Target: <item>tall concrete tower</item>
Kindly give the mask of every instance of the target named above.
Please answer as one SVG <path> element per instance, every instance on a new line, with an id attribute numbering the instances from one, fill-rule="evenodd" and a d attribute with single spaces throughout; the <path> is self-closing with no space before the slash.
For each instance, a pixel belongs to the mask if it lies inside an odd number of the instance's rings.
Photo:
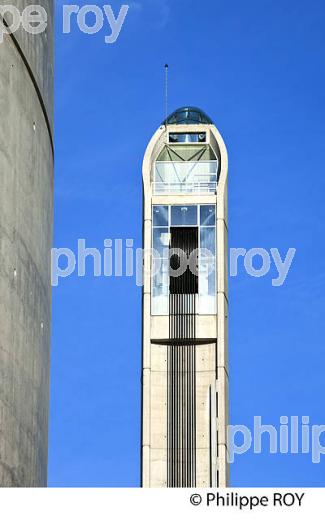
<path id="1" fill-rule="evenodd" d="M 22 12 L 28 4 L 41 4 L 47 11 L 47 29 L 42 34 L 34 35 L 27 32 L 22 27 L 13 34 L 5 34 L 0 47 L 0 231 L 0 487 L 45 486 L 47 482 L 47 458 L 51 302 L 50 273 L 50 250 L 52 242 L 53 182 L 53 18 L 52 13 L 54 1 L 50 0 L 15 0 L 12 4 Z M 4 12 L 0 17 L 1 28 L 12 23 L 11 15 Z M 1 0 L 0 5 L 10 4 Z"/>
<path id="2" fill-rule="evenodd" d="M 142 485 L 146 487 L 195 487 L 226 486 L 228 481 L 227 447 L 226 432 L 228 408 L 227 330 L 228 312 L 227 277 L 227 152 L 221 136 L 209 117 L 196 107 L 185 107 L 177 110 L 169 116 L 152 137 L 145 154 L 143 164 L 144 204 L 144 286 L 143 290 L 142 457 Z"/>

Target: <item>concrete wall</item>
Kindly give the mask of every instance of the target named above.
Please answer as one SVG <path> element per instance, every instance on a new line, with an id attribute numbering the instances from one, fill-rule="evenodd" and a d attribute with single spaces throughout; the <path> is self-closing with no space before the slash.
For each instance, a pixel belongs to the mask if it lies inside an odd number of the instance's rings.
<path id="1" fill-rule="evenodd" d="M 53 45 L 53 2 L 49 0 L 32 2 L 42 4 L 48 12 L 48 27 L 45 33 L 38 35 L 29 35 L 22 28 L 13 35 L 4 35 L 4 42 L 0 44 L 0 298 L 0 486 L 45 486 L 47 482 L 47 457 L 51 304 L 50 269 L 50 250 L 52 242 L 53 202 Z M 13 3 L 21 10 L 30 2 L 17 0 Z M 9 3 L 1 0 L 0 5 Z"/>

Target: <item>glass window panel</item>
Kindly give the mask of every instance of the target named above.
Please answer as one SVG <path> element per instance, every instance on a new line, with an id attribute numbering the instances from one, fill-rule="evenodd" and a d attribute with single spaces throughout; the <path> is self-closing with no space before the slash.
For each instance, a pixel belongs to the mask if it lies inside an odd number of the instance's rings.
<path id="1" fill-rule="evenodd" d="M 212 124 L 211 119 L 201 110 L 195 107 L 182 107 L 174 112 L 165 120 L 163 124 L 167 123 L 168 124 L 174 124 L 176 118 L 178 123 L 180 120 L 186 124 L 190 124 L 191 121 L 204 123 L 205 124 Z"/>
<path id="2" fill-rule="evenodd" d="M 216 310 L 216 277 L 215 264 L 216 266 L 215 258 L 206 261 L 201 258 L 199 270 L 199 310 L 200 314 L 215 314 Z"/>
<path id="3" fill-rule="evenodd" d="M 201 193 L 215 192 L 217 181 L 217 173 L 218 165 L 217 161 L 190 161 L 186 160 L 182 161 L 158 161 L 155 166 L 154 189 L 154 193 L 162 193 L 203 192 Z"/>
<path id="4" fill-rule="evenodd" d="M 199 112 L 195 111 L 190 111 L 188 116 L 190 120 L 191 120 L 195 122 L 199 122 L 201 121 L 200 114 Z"/>
<path id="5" fill-rule="evenodd" d="M 168 293 L 169 283 L 169 259 L 155 259 L 153 262 L 153 289 L 158 290 L 166 295 Z"/>
<path id="6" fill-rule="evenodd" d="M 202 249 L 206 249 L 211 252 L 211 253 L 214 257 L 215 253 L 215 227 L 204 227 L 200 228 L 200 248 Z M 202 251 L 202 254 L 204 254 L 204 251 Z"/>
<path id="7" fill-rule="evenodd" d="M 184 226 L 197 225 L 197 206 L 171 206 L 171 226 Z"/>
<path id="8" fill-rule="evenodd" d="M 200 177 L 205 177 L 206 180 L 216 181 L 217 175 L 217 170 L 218 166 L 217 161 L 177 161 L 173 162 L 161 161 L 156 163 L 155 174 L 155 182 L 171 182 L 175 181 L 182 182 L 192 182 L 194 176 L 200 181 Z"/>
<path id="9" fill-rule="evenodd" d="M 200 208 L 200 222 L 201 226 L 215 226 L 215 206 L 213 205 L 201 205 Z"/>
<path id="10" fill-rule="evenodd" d="M 160 259 L 155 261 L 154 260 L 154 265 L 155 271 L 153 271 L 152 284 L 152 314 L 163 315 L 168 314 L 169 296 L 169 259 Z"/>
<path id="11" fill-rule="evenodd" d="M 181 122 L 185 120 L 186 120 L 188 113 L 187 111 L 180 111 L 175 114 L 176 116 L 176 118 L 177 122 Z"/>
<path id="12" fill-rule="evenodd" d="M 156 205 L 158 206 L 153 206 L 153 226 L 168 226 L 168 206 L 160 206 Z"/>
<path id="13" fill-rule="evenodd" d="M 174 143 L 192 143 L 205 142 L 206 140 L 206 133 L 170 133 L 169 136 L 169 142 Z"/>
<path id="14" fill-rule="evenodd" d="M 169 247 L 170 235 L 169 230 L 166 226 L 166 228 L 161 227 L 163 228 L 153 228 L 153 248 L 155 251 L 155 256 L 163 257 L 167 258 L 169 253 Z"/>

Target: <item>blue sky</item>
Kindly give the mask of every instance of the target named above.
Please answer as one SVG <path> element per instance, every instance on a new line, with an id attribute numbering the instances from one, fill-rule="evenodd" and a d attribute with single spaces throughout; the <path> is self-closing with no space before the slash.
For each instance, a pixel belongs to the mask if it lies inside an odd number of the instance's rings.
<path id="1" fill-rule="evenodd" d="M 224 137 L 229 152 L 229 247 L 277 247 L 283 257 L 290 246 L 298 250 L 284 285 L 273 288 L 274 266 L 265 278 L 249 278 L 240 262 L 238 276 L 230 279 L 230 423 L 251 426 L 255 415 L 262 415 L 262 423 L 278 425 L 280 416 L 310 416 L 310 424 L 325 424 L 324 331 L 325 318 L 324 232 L 325 44 L 325 2 L 313 0 L 307 4 L 301 0 L 215 0 L 140 0 L 132 2 L 117 42 L 111 45 L 103 43 L 109 26 L 93 36 L 81 33 L 74 23 L 70 34 L 62 34 L 62 0 L 56 2 L 56 103 L 55 246 L 77 249 L 77 238 L 85 238 L 87 246 L 103 250 L 103 239 L 133 238 L 135 246 L 141 247 L 142 217 L 141 164 L 146 144 L 164 116 L 163 67 L 166 61 L 170 66 L 170 111 L 189 103 L 200 107 L 208 113 Z M 53 292 L 53 318 L 49 468 L 49 486 L 139 486 L 140 473 L 141 290 L 132 277 L 94 278 L 90 270 L 83 279 L 74 275 L 61 280 Z M 230 469 L 232 486 L 317 486 L 325 484 L 325 461 L 312 465 L 311 455 L 267 454 L 267 441 L 260 456 L 249 452 L 236 458 Z M 110 2 L 117 13 L 121 3 Z"/>

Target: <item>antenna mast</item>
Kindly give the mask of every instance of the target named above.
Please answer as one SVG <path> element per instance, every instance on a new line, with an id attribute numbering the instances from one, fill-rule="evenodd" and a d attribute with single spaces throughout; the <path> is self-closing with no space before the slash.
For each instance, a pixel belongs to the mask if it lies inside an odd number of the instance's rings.
<path id="1" fill-rule="evenodd" d="M 168 108 L 168 74 L 169 66 L 166 62 L 165 67 L 165 126 L 167 126 Z"/>

